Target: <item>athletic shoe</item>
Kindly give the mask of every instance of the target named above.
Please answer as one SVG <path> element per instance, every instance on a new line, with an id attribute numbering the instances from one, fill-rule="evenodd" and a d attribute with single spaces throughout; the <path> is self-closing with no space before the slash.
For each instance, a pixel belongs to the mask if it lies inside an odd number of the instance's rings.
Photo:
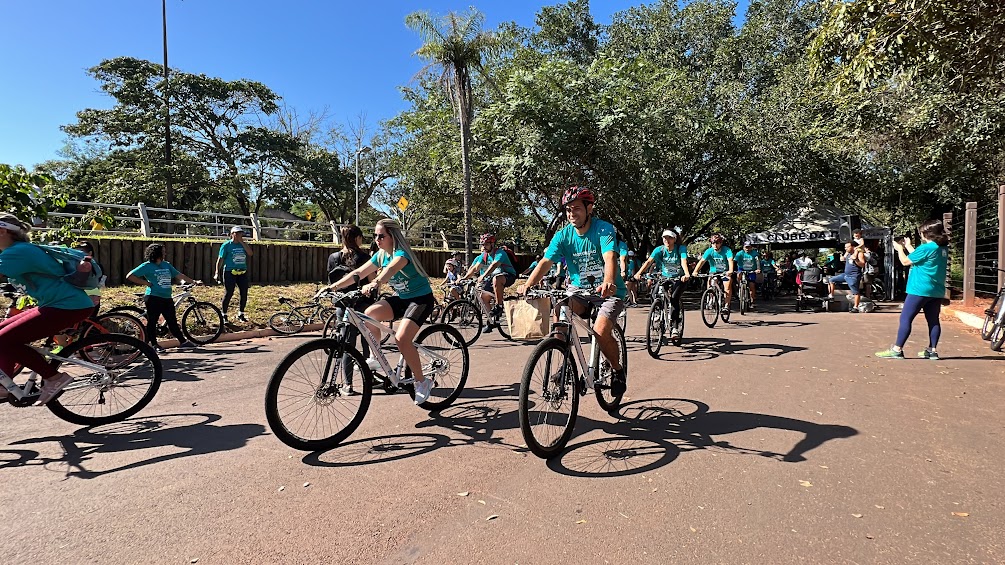
<path id="1" fill-rule="evenodd" d="M 875 356 L 880 358 L 897 359 L 904 359 L 903 351 L 896 351 L 891 348 L 887 350 L 878 352 L 875 353 Z"/>
<path id="2" fill-rule="evenodd" d="M 671 332 L 671 339 L 679 339 L 680 337 L 680 332 L 675 327 Z"/>
<path id="3" fill-rule="evenodd" d="M 237 315 L 237 320 L 241 322 L 248 322 L 248 320 L 244 312 L 239 312 L 238 317 Z"/>
<path id="4" fill-rule="evenodd" d="M 366 363 L 369 369 L 373 372 L 378 372 L 382 370 L 381 365 L 375 357 L 369 357 L 366 359 Z"/>
<path id="5" fill-rule="evenodd" d="M 65 373 L 61 372 L 53 377 L 44 380 L 41 389 L 39 397 L 35 405 L 39 406 L 47 403 L 58 394 L 67 385 L 73 381 L 73 377 Z"/>
<path id="6" fill-rule="evenodd" d="M 344 395 L 349 396 L 358 395 L 359 393 L 355 391 L 352 382 L 346 382 L 341 389 L 341 391 Z"/>
<path id="7" fill-rule="evenodd" d="M 613 395 L 617 397 L 623 396 L 625 393 L 627 388 L 626 379 L 626 374 L 624 368 L 614 371 L 611 380 L 610 388 Z"/>
<path id="8" fill-rule="evenodd" d="M 498 304 L 494 306 L 493 307 L 491 311 L 491 315 L 495 317 L 501 316 L 503 313 L 503 307 Z"/>
<path id="9" fill-rule="evenodd" d="M 418 381 L 414 383 L 414 390 L 415 392 L 414 401 L 416 405 L 420 405 L 426 402 L 429 398 L 433 384 L 433 379 L 428 377 L 422 381 Z"/>
<path id="10" fill-rule="evenodd" d="M 193 349 L 198 347 L 199 346 L 191 341 L 186 340 L 178 345 L 176 349 Z"/>
<path id="11" fill-rule="evenodd" d="M 918 357 L 920 358 L 934 360 L 940 360 L 939 353 L 935 352 L 926 349 L 919 352 Z"/>
<path id="12" fill-rule="evenodd" d="M 166 354 L 167 350 L 163 347 L 159 345 L 155 344 L 152 345 L 152 346 L 156 353 L 161 354 Z"/>

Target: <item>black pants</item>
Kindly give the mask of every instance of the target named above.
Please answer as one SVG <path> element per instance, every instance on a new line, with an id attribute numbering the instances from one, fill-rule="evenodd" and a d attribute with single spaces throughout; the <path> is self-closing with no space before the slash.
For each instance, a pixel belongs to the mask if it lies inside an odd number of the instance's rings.
<path id="1" fill-rule="evenodd" d="M 231 271 L 224 271 L 224 279 L 225 293 L 222 305 L 223 314 L 226 315 L 236 286 L 240 291 L 240 312 L 244 312 L 246 308 L 249 288 L 250 284 L 247 272 L 235 276 Z"/>
<path id="2" fill-rule="evenodd" d="M 671 322 L 676 323 L 682 308 L 681 300 L 685 285 L 678 279 L 670 282 L 669 288 L 667 290 L 665 295 L 669 301 L 671 308 Z"/>
<path id="3" fill-rule="evenodd" d="M 151 295 L 146 295 L 145 299 L 147 323 L 147 341 L 153 345 L 156 345 L 157 332 L 157 324 L 160 317 L 163 316 L 167 323 L 170 333 L 181 343 L 185 341 L 184 337 L 176 319 L 176 311 L 174 303 L 171 298 L 164 298 Z"/>

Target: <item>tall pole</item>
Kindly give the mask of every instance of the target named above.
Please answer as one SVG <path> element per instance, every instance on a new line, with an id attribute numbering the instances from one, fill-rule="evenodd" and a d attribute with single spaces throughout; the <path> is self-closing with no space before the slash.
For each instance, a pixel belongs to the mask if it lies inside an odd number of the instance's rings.
<path id="1" fill-rule="evenodd" d="M 167 208 L 173 208 L 174 194 L 172 183 L 172 162 L 171 139 L 170 106 L 169 74 L 168 59 L 167 29 L 166 18 L 166 0 L 162 0 L 162 26 L 163 50 L 164 96 L 165 118 L 165 150 L 166 172 L 166 190 L 165 199 Z"/>
<path id="2" fill-rule="evenodd" d="M 355 220 L 354 222 L 358 227 L 359 223 L 359 158 L 363 148 L 358 147 L 355 157 Z"/>

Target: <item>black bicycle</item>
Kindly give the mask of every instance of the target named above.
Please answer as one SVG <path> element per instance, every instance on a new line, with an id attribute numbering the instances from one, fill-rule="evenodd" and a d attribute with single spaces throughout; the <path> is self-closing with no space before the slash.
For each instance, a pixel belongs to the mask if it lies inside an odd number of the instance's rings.
<path id="1" fill-rule="evenodd" d="M 682 343 L 685 315 L 682 306 L 678 312 L 676 306 L 670 298 L 673 285 L 681 283 L 679 278 L 669 278 L 658 275 L 645 275 L 644 279 L 652 281 L 652 301 L 649 312 L 646 334 L 647 352 L 656 359 L 665 340 L 665 334 L 669 328 L 671 335 L 671 342 L 678 347 Z"/>
<path id="2" fill-rule="evenodd" d="M 694 275 L 695 278 L 706 278 L 710 279 L 710 283 L 706 289 L 702 294 L 700 301 L 701 316 L 704 324 L 709 328 L 714 328 L 720 316 L 724 323 L 729 323 L 730 313 L 729 306 L 726 300 L 726 295 L 723 281 L 727 279 L 728 275 L 721 273 L 705 274 Z"/>
<path id="3" fill-rule="evenodd" d="M 995 351 L 1000 351 L 1005 343 L 1005 285 L 998 292 L 991 304 L 985 311 L 985 316 L 981 332 L 982 339 L 990 342 L 991 349 Z M 1005 269 L 995 268 L 995 270 L 1005 272 Z"/>

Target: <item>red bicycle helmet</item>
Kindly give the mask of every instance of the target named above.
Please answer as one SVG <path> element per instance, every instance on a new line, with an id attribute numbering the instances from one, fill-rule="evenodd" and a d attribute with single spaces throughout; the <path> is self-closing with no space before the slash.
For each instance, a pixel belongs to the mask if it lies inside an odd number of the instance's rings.
<path id="1" fill-rule="evenodd" d="M 489 233 L 485 233 L 480 236 L 479 243 L 481 245 L 488 243 L 494 244 L 496 240 L 494 234 Z"/>
<path id="2" fill-rule="evenodd" d="M 725 239 L 722 235 L 718 234 L 715 234 L 711 236 L 710 241 L 712 244 L 720 243 L 724 243 Z"/>
<path id="3" fill-rule="evenodd" d="M 578 199 L 579 200 L 583 201 L 584 205 L 589 204 L 595 204 L 595 197 L 593 193 L 589 188 L 573 186 L 566 190 L 562 198 L 561 205 L 564 206 Z"/>

